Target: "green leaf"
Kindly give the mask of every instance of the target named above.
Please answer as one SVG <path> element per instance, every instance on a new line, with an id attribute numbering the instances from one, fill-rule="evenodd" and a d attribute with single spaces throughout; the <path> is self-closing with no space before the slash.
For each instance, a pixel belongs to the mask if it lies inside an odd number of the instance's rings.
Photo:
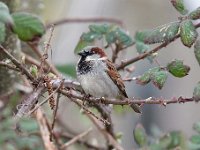
<path id="1" fill-rule="evenodd" d="M 88 42 L 92 42 L 96 39 L 101 39 L 102 37 L 103 36 L 99 33 L 93 32 L 89 32 L 87 33 L 83 33 L 81 37 L 81 39 Z"/>
<path id="2" fill-rule="evenodd" d="M 171 22 L 173 23 L 166 24 L 158 27 L 154 29 L 148 30 L 137 32 L 136 31 L 135 39 L 139 41 L 142 41 L 143 43 L 150 44 L 158 43 L 167 42 L 173 39 L 177 34 L 179 30 L 179 27 L 180 23 L 178 22 Z"/>
<path id="3" fill-rule="evenodd" d="M 199 150 L 200 148 L 200 144 L 195 144 L 191 142 L 188 142 L 188 149 L 191 150 Z"/>
<path id="4" fill-rule="evenodd" d="M 191 142 L 195 144 L 200 144 L 200 135 L 193 135 L 190 139 Z"/>
<path id="5" fill-rule="evenodd" d="M 4 42 L 5 40 L 6 35 L 6 31 L 5 24 L 4 24 L 0 22 L 0 44 Z"/>
<path id="6" fill-rule="evenodd" d="M 197 39 L 194 45 L 194 53 L 197 60 L 200 66 L 200 39 Z"/>
<path id="7" fill-rule="evenodd" d="M 200 133 L 200 121 L 195 123 L 194 122 L 193 129 L 199 133 Z"/>
<path id="8" fill-rule="evenodd" d="M 198 82 L 198 83 L 195 87 L 193 93 L 193 97 L 195 101 L 200 101 L 200 82 Z"/>
<path id="9" fill-rule="evenodd" d="M 199 7 L 193 11 L 189 14 L 189 18 L 193 20 L 195 20 L 200 19 L 200 7 Z"/>
<path id="10" fill-rule="evenodd" d="M 81 51 L 84 47 L 93 45 L 90 43 L 92 42 L 83 41 L 85 40 L 80 39 L 77 45 L 76 46 L 75 50 L 74 51 L 75 55 L 76 54 Z"/>
<path id="11" fill-rule="evenodd" d="M 70 76 L 75 77 L 76 75 L 75 65 L 73 64 L 66 64 L 64 65 L 57 65 L 56 67 L 60 72 Z"/>
<path id="12" fill-rule="evenodd" d="M 120 105 L 113 105 L 113 109 L 116 113 L 121 114 L 126 112 L 130 110 L 131 111 L 132 111 L 131 107 L 127 105 L 122 106 Z"/>
<path id="13" fill-rule="evenodd" d="M 0 22 L 5 23 L 11 25 L 13 25 L 13 20 L 11 16 L 8 8 L 7 5 L 2 2 L 0 2 Z"/>
<path id="14" fill-rule="evenodd" d="M 113 43 L 117 43 L 122 47 L 126 46 L 126 47 L 131 45 L 133 42 L 133 40 L 129 34 L 124 30 L 116 26 L 111 26 L 107 33 L 105 35 L 106 43 L 107 41 L 108 45 Z"/>
<path id="15" fill-rule="evenodd" d="M 141 147 L 146 145 L 147 143 L 147 136 L 143 127 L 141 124 L 137 124 L 135 129 L 134 130 L 134 138 L 136 143 Z"/>
<path id="16" fill-rule="evenodd" d="M 76 54 L 81 51 L 84 47 L 93 45 L 96 38 L 97 39 L 101 39 L 102 37 L 103 36 L 99 33 L 94 32 L 90 31 L 91 32 L 84 33 L 82 34 L 78 43 L 76 46 L 75 51 L 74 49 L 74 53 L 76 53 Z"/>
<path id="17" fill-rule="evenodd" d="M 167 71 L 163 70 L 164 69 L 157 67 L 155 67 L 148 70 L 148 71 L 143 74 L 143 75 L 136 79 L 136 83 L 142 85 L 144 85 L 150 82 L 151 80 L 155 86 L 160 89 L 162 89 L 163 86 L 167 79 Z"/>
<path id="18" fill-rule="evenodd" d="M 123 46 L 130 46 L 133 42 L 133 40 L 129 34 L 124 30 L 120 28 L 117 28 L 116 31 L 116 36 L 119 44 Z"/>
<path id="19" fill-rule="evenodd" d="M 117 39 L 115 31 L 110 31 L 112 32 L 108 32 L 105 36 L 106 41 L 108 45 L 109 45 L 116 42 Z"/>
<path id="20" fill-rule="evenodd" d="M 36 65 L 31 65 L 31 67 L 29 69 L 31 74 L 36 78 L 38 77 L 38 69 Z"/>
<path id="21" fill-rule="evenodd" d="M 188 10 L 185 8 L 183 0 L 171 0 L 172 5 L 174 6 L 177 11 L 179 11 L 179 14 L 180 12 L 183 16 L 184 15 L 188 13 Z"/>
<path id="22" fill-rule="evenodd" d="M 171 138 L 170 134 L 167 134 L 165 135 L 159 139 L 159 144 L 162 149 L 168 149 L 166 148 L 170 146 L 168 145 L 170 145 L 172 141 L 172 136 Z"/>
<path id="23" fill-rule="evenodd" d="M 95 33 L 104 34 L 106 34 L 110 28 L 110 25 L 106 24 L 102 24 L 104 25 L 89 25 L 90 32 L 91 31 Z"/>
<path id="24" fill-rule="evenodd" d="M 141 54 L 146 52 L 150 49 L 149 45 L 147 45 L 144 43 L 140 41 L 136 41 L 136 48 L 138 53 Z M 147 56 L 147 60 L 148 59 L 150 63 L 153 63 L 153 59 L 155 58 L 155 55 L 149 55 L 151 56 Z"/>
<path id="25" fill-rule="evenodd" d="M 145 72 L 144 74 L 136 79 L 136 83 L 142 85 L 144 85 L 150 82 L 151 81 L 150 76 L 151 74 L 149 72 Z"/>
<path id="26" fill-rule="evenodd" d="M 179 60 L 175 60 L 173 61 L 167 65 L 167 68 L 168 70 L 173 76 L 178 77 L 180 78 L 185 76 L 188 75 L 189 70 L 190 72 L 190 67 L 186 65 L 183 64 L 183 61 Z"/>
<path id="27" fill-rule="evenodd" d="M 14 20 L 15 26 L 13 28 L 14 33 L 16 33 L 21 40 L 26 41 L 31 41 L 38 40 L 45 32 L 45 28 L 41 20 L 36 16 L 28 13 L 19 12 L 17 13 L 13 13 L 12 16 Z"/>
<path id="28" fill-rule="evenodd" d="M 167 71 L 163 70 L 159 70 L 161 71 L 157 71 L 153 73 L 152 80 L 153 84 L 160 89 L 162 89 L 162 88 L 164 85 L 167 79 Z"/>
<path id="29" fill-rule="evenodd" d="M 180 34 L 181 40 L 184 45 L 188 47 L 191 47 L 196 40 L 198 35 L 198 31 L 197 33 L 196 29 L 193 24 L 191 20 L 187 19 L 183 21 L 182 20 L 180 27 Z"/>
<path id="30" fill-rule="evenodd" d="M 179 147 L 183 149 L 186 149 L 186 143 L 185 138 L 183 134 L 184 133 L 182 133 L 179 131 L 172 131 L 171 133 L 170 131 L 170 135 L 172 139 L 172 140 L 169 146 L 168 145 L 168 149 L 170 149 L 174 148 Z"/>

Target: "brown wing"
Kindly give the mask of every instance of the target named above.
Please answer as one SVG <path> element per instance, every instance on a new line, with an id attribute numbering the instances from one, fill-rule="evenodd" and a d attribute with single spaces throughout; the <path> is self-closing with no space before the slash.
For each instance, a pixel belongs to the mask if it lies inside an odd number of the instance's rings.
<path id="1" fill-rule="evenodd" d="M 122 79 L 120 75 L 116 69 L 113 65 L 111 61 L 110 60 L 106 60 L 107 62 L 108 69 L 107 72 L 110 77 L 112 80 L 117 86 L 120 92 L 127 98 L 128 98 L 127 94 L 125 90 L 125 86 Z M 137 104 L 132 104 L 130 105 L 133 110 L 138 113 L 141 113 L 140 108 Z"/>
<path id="2" fill-rule="evenodd" d="M 107 72 L 110 77 L 112 80 L 117 86 L 120 92 L 127 98 L 128 98 L 127 94 L 125 90 L 125 86 L 122 79 L 120 75 L 110 60 L 106 60 L 108 68 Z"/>

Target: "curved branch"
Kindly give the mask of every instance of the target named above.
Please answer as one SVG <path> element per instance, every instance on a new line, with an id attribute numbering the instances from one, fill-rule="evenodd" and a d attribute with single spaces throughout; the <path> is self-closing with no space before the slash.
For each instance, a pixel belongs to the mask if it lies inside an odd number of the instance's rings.
<path id="1" fill-rule="evenodd" d="M 50 23 L 49 22 L 46 26 L 46 29 L 49 29 L 52 25 L 52 24 L 56 26 L 57 26 L 69 23 L 89 23 L 93 22 L 98 23 L 96 22 L 100 23 L 107 22 L 117 24 L 120 26 L 123 26 L 123 22 L 120 20 L 114 18 L 100 17 L 96 17 L 92 18 L 69 18 L 60 20 Z"/>

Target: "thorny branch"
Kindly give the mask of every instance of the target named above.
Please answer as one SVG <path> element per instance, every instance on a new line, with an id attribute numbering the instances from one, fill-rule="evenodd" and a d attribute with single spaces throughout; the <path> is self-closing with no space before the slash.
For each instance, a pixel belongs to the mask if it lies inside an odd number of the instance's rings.
<path id="1" fill-rule="evenodd" d="M 168 100 L 161 98 L 154 98 L 150 97 L 146 99 L 125 99 L 121 100 L 117 99 L 98 98 L 93 97 L 89 97 L 87 100 L 88 102 L 100 104 L 105 104 L 122 105 L 139 104 L 158 104 L 165 105 L 175 103 L 181 103 L 192 102 L 196 102 L 194 98 L 183 98 L 183 97 L 168 99 Z M 64 90 L 59 91 L 64 95 L 70 97 L 76 98 L 84 101 L 84 95 L 81 95 L 77 93 L 72 93 L 68 91 Z"/>
<path id="2" fill-rule="evenodd" d="M 120 26 L 123 26 L 123 22 L 120 20 L 112 18 L 108 18 L 104 17 L 96 18 L 96 17 L 94 18 L 70 18 L 64 19 L 54 22 L 50 23 L 46 25 L 46 29 L 50 28 L 52 25 L 52 24 L 56 26 L 61 25 L 68 23 L 87 23 L 94 22 L 92 23 L 97 22 L 95 23 L 99 22 L 103 22 L 101 23 L 106 22 L 117 24 Z"/>
<path id="3" fill-rule="evenodd" d="M 13 62 L 16 66 L 18 68 L 21 70 L 22 74 L 25 74 L 29 80 L 34 81 L 34 77 L 32 75 L 19 61 L 13 56 L 7 51 L 9 50 L 6 50 L 1 44 L 0 46 L 0 50 Z"/>

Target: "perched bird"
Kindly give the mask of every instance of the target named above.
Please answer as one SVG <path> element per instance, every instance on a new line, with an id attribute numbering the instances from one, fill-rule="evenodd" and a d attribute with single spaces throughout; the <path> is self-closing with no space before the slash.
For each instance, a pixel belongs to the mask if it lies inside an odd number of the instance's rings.
<path id="1" fill-rule="evenodd" d="M 77 77 L 85 93 L 92 96 L 96 97 L 115 98 L 128 98 L 123 81 L 120 75 L 114 66 L 112 62 L 108 59 L 106 54 L 105 53 L 101 48 L 93 46 L 88 46 L 84 48 L 82 48 L 84 49 L 77 54 L 81 56 L 81 57 L 78 62 L 76 70 L 77 70 Z M 135 112 L 140 113 L 141 113 L 138 105 L 134 104 L 131 105 Z"/>

